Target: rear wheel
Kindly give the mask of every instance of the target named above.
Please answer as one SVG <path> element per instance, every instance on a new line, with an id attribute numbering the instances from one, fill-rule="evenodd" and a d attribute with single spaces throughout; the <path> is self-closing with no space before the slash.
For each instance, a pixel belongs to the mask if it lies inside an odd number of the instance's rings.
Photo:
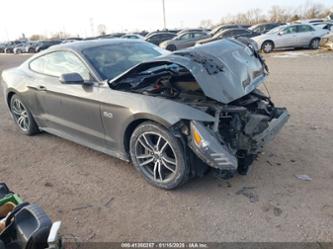
<path id="1" fill-rule="evenodd" d="M 183 147 L 178 139 L 169 131 L 165 128 L 153 122 L 145 122 L 138 126 L 133 133 L 130 140 L 130 154 L 132 162 L 136 168 L 150 184 L 163 189 L 173 189 L 184 183 L 189 179 L 190 167 L 187 165 Z"/>
<path id="2" fill-rule="evenodd" d="M 313 39 L 310 43 L 310 48 L 313 49 L 318 49 L 320 46 L 320 39 L 318 38 Z"/>
<path id="3" fill-rule="evenodd" d="M 265 53 L 269 53 L 273 51 L 274 47 L 274 46 L 273 42 L 269 41 L 265 41 L 262 45 L 261 50 Z"/>
<path id="4" fill-rule="evenodd" d="M 25 134 L 26 135 L 32 135 L 38 133 L 39 131 L 38 127 L 32 116 L 30 112 L 17 95 L 13 95 L 10 102 L 10 109 L 13 116 L 14 120 L 18 127 L 21 133 Z"/>

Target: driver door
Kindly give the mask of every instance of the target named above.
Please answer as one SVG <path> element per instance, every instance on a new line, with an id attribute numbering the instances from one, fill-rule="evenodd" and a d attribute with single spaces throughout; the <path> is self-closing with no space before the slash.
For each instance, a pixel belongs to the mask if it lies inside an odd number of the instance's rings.
<path id="1" fill-rule="evenodd" d="M 97 101 L 100 89 L 97 81 L 90 85 L 82 84 L 62 84 L 59 80 L 59 75 L 67 73 L 78 73 L 87 81 L 94 81 L 87 67 L 84 63 L 77 55 L 70 51 L 55 51 L 37 58 L 30 63 L 30 67 L 34 74 L 35 81 L 30 84 L 29 88 L 33 90 L 35 94 L 35 98 L 39 108 L 36 115 L 43 129 L 55 134 L 75 141 L 79 143 L 88 144 L 95 146 L 105 146 L 105 135 L 100 113 L 100 103 Z"/>

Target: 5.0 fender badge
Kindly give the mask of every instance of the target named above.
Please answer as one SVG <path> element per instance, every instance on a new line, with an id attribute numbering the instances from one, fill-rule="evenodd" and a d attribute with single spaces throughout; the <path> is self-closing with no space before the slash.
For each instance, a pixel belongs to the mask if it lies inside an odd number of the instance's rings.
<path id="1" fill-rule="evenodd" d="M 104 111 L 103 114 L 104 117 L 109 118 L 113 118 L 113 114 L 109 112 Z"/>

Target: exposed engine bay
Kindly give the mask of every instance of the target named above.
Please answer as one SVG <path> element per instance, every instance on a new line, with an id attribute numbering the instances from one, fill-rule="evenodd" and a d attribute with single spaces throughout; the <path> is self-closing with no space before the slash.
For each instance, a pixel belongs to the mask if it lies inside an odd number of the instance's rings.
<path id="1" fill-rule="evenodd" d="M 194 145 L 189 142 L 190 147 L 198 156 L 210 166 L 224 170 L 235 170 L 236 167 L 239 173 L 246 174 L 248 167 L 264 145 L 276 131 L 269 128 L 273 120 L 278 120 L 283 113 L 285 116 L 279 125 L 277 131 L 287 119 L 288 115 L 285 108 L 279 108 L 275 107 L 270 98 L 263 94 L 260 90 L 256 89 L 246 95 L 227 104 L 221 103 L 206 96 L 192 74 L 186 68 L 174 63 L 162 63 L 160 64 L 139 72 L 133 72 L 116 84 L 111 86 L 114 90 L 128 91 L 145 95 L 161 97 L 171 99 L 175 101 L 183 103 L 207 113 L 215 118 L 214 122 L 207 123 L 203 124 L 206 128 L 224 148 L 224 155 L 228 153 L 236 158 L 237 163 L 232 163 L 232 158 L 224 165 L 206 160 L 207 156 L 197 150 Z"/>

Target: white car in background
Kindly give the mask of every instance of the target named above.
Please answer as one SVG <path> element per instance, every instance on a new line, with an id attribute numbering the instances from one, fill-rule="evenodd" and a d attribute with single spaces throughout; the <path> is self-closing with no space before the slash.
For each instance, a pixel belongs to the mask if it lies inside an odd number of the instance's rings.
<path id="1" fill-rule="evenodd" d="M 292 48 L 305 47 L 315 49 L 319 49 L 321 37 L 328 33 L 328 30 L 317 28 L 312 25 L 308 24 L 288 24 L 273 29 L 267 33 L 256 37 L 252 38 L 257 44 L 259 49 L 266 53 L 269 53 L 276 49 Z"/>

